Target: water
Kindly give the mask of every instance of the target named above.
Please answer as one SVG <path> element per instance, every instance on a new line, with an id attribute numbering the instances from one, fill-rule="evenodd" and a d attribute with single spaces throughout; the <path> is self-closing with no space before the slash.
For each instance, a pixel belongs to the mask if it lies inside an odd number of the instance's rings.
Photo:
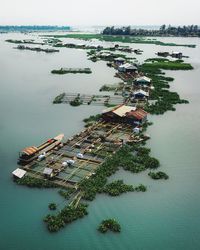
<path id="1" fill-rule="evenodd" d="M 176 250 L 183 249 L 200 249 L 199 235 L 200 229 L 200 195 L 199 191 L 200 169 L 200 159 L 199 148 L 200 144 L 199 125 L 200 121 L 199 104 L 200 89 L 199 85 L 200 73 L 200 41 L 196 38 L 165 38 L 161 40 L 183 43 L 199 44 L 196 49 L 178 47 L 179 50 L 190 56 L 188 60 L 196 68 L 192 71 L 167 72 L 167 75 L 175 77 L 175 81 L 171 85 L 173 90 L 178 91 L 182 97 L 190 101 L 190 105 L 176 105 L 176 112 L 168 112 L 162 116 L 154 116 L 149 118 L 154 124 L 147 130 L 152 139 L 147 143 L 152 150 L 152 154 L 160 160 L 162 170 L 168 173 L 171 178 L 167 181 L 153 181 L 147 176 L 147 172 L 134 174 L 120 170 L 110 179 L 123 178 L 125 182 L 136 185 L 140 183 L 146 184 L 149 190 L 145 193 L 129 193 L 116 198 L 100 195 L 89 205 L 89 215 L 85 218 L 71 224 L 56 234 L 50 234 L 41 219 L 48 213 L 48 203 L 53 202 L 61 203 L 62 199 L 55 189 L 49 190 L 30 189 L 26 187 L 18 186 L 13 183 L 10 174 L 16 167 L 18 151 L 25 146 L 36 145 L 46 139 L 62 132 L 68 137 L 79 131 L 84 125 L 82 120 L 90 115 L 99 113 L 103 107 L 81 106 L 76 108 L 65 105 L 54 105 L 50 103 L 54 96 L 64 91 L 86 93 L 97 93 L 102 84 L 119 82 L 114 76 L 114 70 L 107 67 L 105 62 L 93 63 L 87 60 L 86 52 L 82 50 L 62 49 L 60 53 L 50 55 L 28 51 L 20 51 L 12 49 L 13 45 L 3 41 L 8 38 L 30 38 L 36 35 L 5 34 L 0 36 L 0 82 L 1 86 L 0 97 L 0 160 L 0 209 L 1 213 L 0 234 L 0 250 L 30 250 L 41 249 L 75 250 L 84 249 L 90 250 L 135 249 L 141 250 L 152 249 Z M 113 234 L 101 235 L 96 229 L 101 220 L 110 217 L 114 217 L 121 223 L 122 231 L 119 235 Z M 72 75 L 58 76 L 50 74 L 51 69 L 62 67 L 91 67 L 93 73 L 89 75 Z M 136 57 L 140 62 L 149 57 L 153 57 L 155 53 L 160 50 L 172 51 L 178 48 L 135 44 L 131 47 L 143 49 L 145 54 Z"/>

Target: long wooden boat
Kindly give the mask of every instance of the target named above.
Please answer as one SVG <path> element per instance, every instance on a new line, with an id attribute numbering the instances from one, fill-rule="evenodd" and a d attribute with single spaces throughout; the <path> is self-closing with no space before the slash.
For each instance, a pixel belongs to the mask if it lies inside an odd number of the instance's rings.
<path id="1" fill-rule="evenodd" d="M 59 134 L 59 135 L 53 138 L 49 139 L 40 145 L 36 147 L 37 146 L 31 146 L 23 149 L 19 154 L 18 164 L 23 165 L 25 165 L 29 163 L 35 159 L 40 155 L 46 153 L 54 148 L 60 144 L 61 144 L 62 141 L 64 137 L 64 134 Z"/>

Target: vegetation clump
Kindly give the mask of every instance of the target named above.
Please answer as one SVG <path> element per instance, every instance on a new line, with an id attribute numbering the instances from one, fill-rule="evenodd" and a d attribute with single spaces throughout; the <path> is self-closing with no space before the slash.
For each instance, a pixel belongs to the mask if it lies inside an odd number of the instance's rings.
<path id="1" fill-rule="evenodd" d="M 50 210 L 56 210 L 57 207 L 55 203 L 50 203 L 49 206 L 48 206 Z"/>
<path id="2" fill-rule="evenodd" d="M 193 69 L 192 65 L 188 63 L 185 63 L 181 60 L 170 61 L 169 59 L 155 58 L 149 58 L 151 59 L 147 59 L 143 66 L 145 67 L 145 66 L 149 68 L 157 69 L 172 70 L 189 70 Z"/>
<path id="3" fill-rule="evenodd" d="M 73 221 L 83 217 L 88 214 L 87 209 L 87 205 L 85 204 L 80 203 L 76 206 L 78 207 L 70 206 L 69 205 L 65 207 L 56 215 L 48 215 L 44 218 L 44 222 L 47 223 L 47 227 L 50 232 L 57 232 L 67 224 L 72 222 Z"/>
<path id="4" fill-rule="evenodd" d="M 84 179 L 80 184 L 79 187 L 83 194 L 83 198 L 87 200 L 93 200 L 97 193 L 102 193 L 107 182 L 107 178 L 113 174 L 121 167 L 134 173 L 140 172 L 150 168 L 150 169 L 159 167 L 160 164 L 158 160 L 150 156 L 150 149 L 142 149 L 145 147 L 140 147 L 134 145 L 132 146 L 125 145 L 118 150 L 115 154 L 107 158 L 107 159 L 96 171 L 95 175 L 94 175 L 88 179 Z M 142 191 L 143 187 L 142 186 L 138 188 Z"/>
<path id="5" fill-rule="evenodd" d="M 72 188 L 65 188 L 65 190 L 62 189 L 57 192 L 64 198 L 67 199 L 71 198 L 70 197 L 70 196 L 74 191 L 74 189 Z"/>
<path id="6" fill-rule="evenodd" d="M 19 179 L 15 179 L 15 182 L 20 185 L 25 185 L 29 187 L 46 188 L 52 188 L 57 187 L 59 186 L 54 183 L 48 180 L 40 179 L 28 176 L 24 176 L 23 178 Z"/>
<path id="7" fill-rule="evenodd" d="M 104 192 L 112 196 L 117 196 L 123 193 L 130 192 L 134 191 L 134 187 L 131 185 L 124 184 L 123 180 L 118 180 L 114 181 L 112 183 L 108 184 L 103 188 L 103 192 Z"/>
<path id="8" fill-rule="evenodd" d="M 145 105 L 145 109 L 148 113 L 153 114 L 159 115 L 164 113 L 167 111 L 175 111 L 175 107 L 173 107 L 177 104 L 185 104 L 189 102 L 186 100 L 181 99 L 177 92 L 171 92 L 169 89 L 169 82 L 173 81 L 174 79 L 170 77 L 164 77 L 165 73 L 161 71 L 160 66 L 151 66 L 151 63 L 145 63 L 140 66 L 140 70 L 141 72 L 145 72 L 146 75 L 152 79 L 153 87 L 155 88 L 150 91 L 149 102 Z M 167 60 L 165 59 L 160 59 L 163 60 Z"/>
<path id="9" fill-rule="evenodd" d="M 141 184 L 134 189 L 138 192 L 142 191 L 140 192 L 146 192 L 147 188 L 147 187 L 142 184 Z"/>
<path id="10" fill-rule="evenodd" d="M 83 119 L 84 122 L 87 123 L 92 123 L 96 122 L 100 120 L 102 116 L 101 114 L 96 114 L 98 115 L 92 115 L 88 118 Z"/>
<path id="11" fill-rule="evenodd" d="M 82 101 L 80 98 L 79 94 L 76 98 L 75 96 L 75 99 L 71 101 L 70 100 L 70 105 L 73 106 L 78 106 L 82 105 L 83 102 Z"/>
<path id="12" fill-rule="evenodd" d="M 64 93 L 63 93 L 59 95 L 55 97 L 55 98 L 53 102 L 53 104 L 59 104 L 63 102 L 63 98 L 64 98 L 66 94 Z"/>
<path id="13" fill-rule="evenodd" d="M 92 73 L 92 72 L 90 68 L 85 68 L 81 69 L 80 67 L 80 69 L 72 68 L 62 68 L 58 70 L 52 70 L 51 73 L 54 74 L 63 74 L 74 73 L 72 74 L 80 73 L 84 73 L 88 74 Z"/>
<path id="14" fill-rule="evenodd" d="M 117 85 L 109 85 L 107 84 L 106 86 L 106 84 L 102 86 L 99 91 L 101 92 L 104 91 L 109 91 L 107 92 L 111 91 L 115 91 L 117 87 Z"/>
<path id="15" fill-rule="evenodd" d="M 138 192 L 140 191 L 145 192 L 147 190 L 146 186 L 145 186 L 141 184 L 139 186 L 135 187 L 134 187 L 131 185 L 124 184 L 123 180 L 116 180 L 111 183 L 106 185 L 103 189 L 103 191 L 111 196 L 118 196 L 122 194 L 123 193 L 136 191 Z"/>
<path id="16" fill-rule="evenodd" d="M 119 223 L 114 219 L 105 219 L 107 220 L 103 220 L 99 226 L 98 229 L 98 231 L 102 232 L 100 233 L 105 233 L 109 230 L 113 232 L 119 232 L 121 231 L 121 227 Z"/>
<path id="17" fill-rule="evenodd" d="M 156 180 L 161 179 L 165 179 L 165 180 L 169 178 L 169 176 L 165 173 L 161 171 L 157 172 L 149 172 L 148 174 L 151 178 Z"/>

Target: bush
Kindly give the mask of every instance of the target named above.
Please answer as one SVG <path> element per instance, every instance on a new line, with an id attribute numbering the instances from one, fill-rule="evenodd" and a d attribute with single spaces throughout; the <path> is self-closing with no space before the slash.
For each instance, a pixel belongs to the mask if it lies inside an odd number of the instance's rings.
<path id="1" fill-rule="evenodd" d="M 101 233 L 104 233 L 108 231 L 109 230 L 115 232 L 119 232 L 121 231 L 121 227 L 119 223 L 114 219 L 106 219 L 108 220 L 103 220 L 99 226 L 98 229 Z"/>
<path id="2" fill-rule="evenodd" d="M 165 173 L 160 171 L 158 172 L 149 172 L 148 175 L 153 179 L 165 179 L 165 180 L 169 178 L 169 176 Z"/>
<path id="3" fill-rule="evenodd" d="M 56 215 L 48 215 L 44 218 L 44 222 L 47 223 L 47 227 L 50 232 L 56 232 L 58 231 L 67 224 L 72 222 L 73 221 L 83 217 L 84 216 L 88 214 L 87 209 L 87 205 L 80 203 L 79 203 L 77 207 L 69 206 L 69 205 L 65 207 Z"/>
<path id="4" fill-rule="evenodd" d="M 49 206 L 48 206 L 50 210 L 56 210 L 57 207 L 55 203 L 50 203 Z"/>

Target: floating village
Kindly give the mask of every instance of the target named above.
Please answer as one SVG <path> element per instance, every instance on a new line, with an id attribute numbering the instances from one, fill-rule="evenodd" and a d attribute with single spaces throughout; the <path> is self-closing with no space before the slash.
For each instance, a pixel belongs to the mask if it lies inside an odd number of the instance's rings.
<path id="1" fill-rule="evenodd" d="M 168 175 L 163 172 L 153 172 L 160 165 L 158 160 L 150 156 L 150 149 L 144 147 L 145 143 L 150 137 L 145 131 L 149 124 L 148 119 L 148 114 L 162 114 L 169 110 L 174 111 L 174 104 L 188 103 L 181 99 L 177 93 L 169 91 L 169 82 L 174 79 L 164 76 L 162 69 L 181 70 L 193 69 L 191 65 L 183 62 L 181 52 L 158 52 L 157 57 L 146 60 L 142 65 L 136 62 L 134 58 L 121 53 L 136 54 L 140 55 L 143 51 L 116 44 L 110 47 L 104 48 L 100 45 L 64 44 L 55 38 L 45 40 L 54 47 L 62 47 L 87 50 L 88 60 L 95 62 L 99 60 L 105 61 L 108 67 L 112 67 L 116 70 L 115 76 L 120 80 L 119 84 L 103 85 L 98 95 L 92 95 L 81 93 L 62 93 L 51 100 L 55 104 L 63 104 L 75 106 L 84 105 L 102 105 L 102 113 L 84 120 L 86 124 L 85 128 L 77 134 L 66 139 L 62 133 L 37 146 L 29 146 L 21 150 L 18 161 L 18 166 L 12 173 L 16 183 L 33 187 L 55 187 L 61 189 L 60 193 L 67 197 L 66 206 L 59 211 L 57 215 L 49 215 L 44 219 L 50 231 L 57 231 L 69 223 L 87 214 L 85 200 L 92 200 L 97 193 L 106 192 L 112 195 L 116 195 L 128 191 L 127 186 L 119 182 L 112 184 L 116 187 L 106 185 L 108 177 L 117 171 L 120 166 L 134 173 L 150 169 L 149 176 L 154 179 L 168 179 Z M 57 70 L 52 70 L 51 74 L 83 73 L 87 74 L 92 73 L 90 68 L 62 68 Z M 53 49 L 42 49 L 25 47 L 24 45 L 18 45 L 18 50 L 30 50 L 50 52 L 60 52 Z M 146 191 L 146 186 L 142 185 L 130 191 Z M 25 41 L 15 41 L 9 40 L 8 42 L 23 44 L 29 43 Z M 162 57 L 172 56 L 173 61 Z M 56 205 L 51 204 L 52 210 L 56 209 Z M 38 44 L 32 40 L 29 44 Z M 103 91 L 107 91 L 104 96 Z"/>

